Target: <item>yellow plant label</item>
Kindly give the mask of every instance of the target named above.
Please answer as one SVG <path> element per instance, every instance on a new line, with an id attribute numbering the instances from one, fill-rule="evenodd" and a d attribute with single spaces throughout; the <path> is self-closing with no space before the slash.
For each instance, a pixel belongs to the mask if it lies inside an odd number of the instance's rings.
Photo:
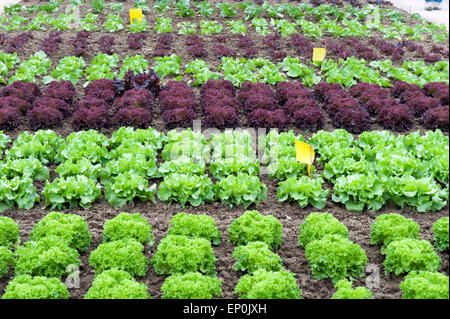
<path id="1" fill-rule="evenodd" d="M 319 61 L 323 61 L 326 55 L 326 48 L 313 48 L 313 60 L 314 62 Z"/>
<path id="2" fill-rule="evenodd" d="M 311 165 L 309 164 L 307 164 L 307 171 L 309 178 L 312 178 L 311 171 Z"/>
<path id="3" fill-rule="evenodd" d="M 296 155 L 296 160 L 307 165 L 308 176 L 311 178 L 311 166 L 313 163 L 315 158 L 315 154 L 314 150 L 309 144 L 296 140 L 295 139 Z"/>
<path id="4" fill-rule="evenodd" d="M 140 23 L 142 19 L 142 9 L 140 8 L 134 8 L 136 9 L 131 9 L 129 10 L 130 18 L 130 24 L 133 24 L 136 19 L 137 23 Z"/>

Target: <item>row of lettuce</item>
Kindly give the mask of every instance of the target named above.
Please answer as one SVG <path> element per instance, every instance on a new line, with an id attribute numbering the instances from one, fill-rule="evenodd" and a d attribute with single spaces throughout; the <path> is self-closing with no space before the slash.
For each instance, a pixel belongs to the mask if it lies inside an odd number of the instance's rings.
<path id="1" fill-rule="evenodd" d="M 332 187 L 331 201 L 345 205 L 349 211 L 376 211 L 389 204 L 420 212 L 438 211 L 448 205 L 449 138 L 440 131 L 414 132 L 407 135 L 395 135 L 387 131 L 374 131 L 362 133 L 357 139 L 345 130 L 319 131 L 308 140 L 301 135 L 273 130 L 259 136 L 248 130 L 231 130 L 200 133 L 192 130 L 173 130 L 165 134 L 153 129 L 137 129 L 122 127 L 109 138 L 95 130 L 72 133 L 65 139 L 50 130 L 42 130 L 32 134 L 25 132 L 19 135 L 11 145 L 9 136 L 0 133 L 0 151 L 6 150 L 0 164 L 0 212 L 10 208 L 31 209 L 41 199 L 33 183 L 39 180 L 46 181 L 41 194 L 47 207 L 54 209 L 69 209 L 78 206 L 87 209 L 104 196 L 111 205 L 120 207 L 134 201 L 156 201 L 156 196 L 163 202 L 195 206 L 218 201 L 230 207 L 237 206 L 249 207 L 267 199 L 267 187 L 258 177 L 265 175 L 278 181 L 277 196 L 279 201 L 296 202 L 302 208 L 311 205 L 319 209 L 326 207 Z M 306 165 L 296 161 L 295 139 L 310 143 L 318 155 L 317 163 L 320 171 L 312 166 L 313 178 L 308 178 Z M 55 164 L 56 178 L 50 178 L 49 168 Z M 156 181 L 162 178 L 158 188 Z"/>
<path id="2" fill-rule="evenodd" d="M 309 89 L 298 82 L 280 82 L 275 86 L 263 83 L 243 82 L 241 89 L 236 89 L 231 81 L 210 79 L 201 86 L 199 99 L 191 86 L 182 81 L 170 81 L 161 86 L 159 76 L 151 69 L 146 73 L 135 74 L 131 70 L 125 73 L 123 80 L 113 80 L 107 79 L 95 80 L 87 85 L 82 98 L 74 85 L 69 80 L 53 81 L 42 90 L 36 83 L 17 81 L 0 89 L 0 130 L 10 131 L 20 127 L 26 119 L 31 130 L 60 128 L 69 120 L 74 131 L 130 126 L 137 128 L 148 128 L 161 117 L 166 129 L 193 127 L 194 121 L 201 120 L 202 127 L 220 129 L 235 128 L 240 125 L 255 128 L 281 128 L 294 126 L 304 131 L 316 132 L 330 123 L 336 128 L 345 129 L 354 134 L 370 131 L 377 122 L 382 128 L 397 132 L 408 131 L 417 123 L 431 130 L 440 129 L 448 132 L 449 118 L 449 86 L 444 82 L 431 82 L 422 87 L 399 80 L 390 89 L 362 81 L 348 90 L 339 85 L 322 82 Z"/>
<path id="3" fill-rule="evenodd" d="M 354 7 L 354 4 L 341 8 L 333 3 L 327 4 L 319 3 L 315 4 L 303 3 L 298 4 L 291 3 L 277 4 L 273 6 L 265 2 L 261 5 L 248 1 L 238 4 L 226 2 L 213 4 L 206 1 L 196 2 L 192 6 L 190 0 L 181 0 L 175 1 L 161 0 L 154 3 L 153 9 L 156 13 L 156 24 L 154 28 L 149 25 L 145 16 L 141 20 L 127 26 L 128 31 L 138 33 L 153 30 L 157 32 L 172 32 L 171 14 L 168 10 L 174 7 L 173 15 L 182 17 L 187 21 L 177 26 L 182 30 L 187 27 L 191 30 L 196 28 L 189 20 L 190 16 L 199 15 L 203 18 L 213 19 L 216 9 L 220 16 L 228 20 L 231 32 L 236 33 L 246 33 L 248 24 L 234 18 L 243 16 L 244 21 L 250 21 L 249 26 L 254 28 L 256 32 L 262 35 L 269 33 L 271 29 L 278 30 L 282 35 L 287 35 L 301 31 L 305 36 L 319 39 L 327 35 L 339 37 L 358 36 L 366 37 L 377 36 L 380 31 L 384 39 L 400 39 L 405 38 L 419 40 L 430 38 L 435 42 L 444 42 L 449 38 L 445 26 L 427 22 L 416 14 L 412 15 L 416 27 L 411 27 L 405 20 L 406 16 L 397 10 L 383 9 L 377 6 L 370 5 Z M 20 4 L 16 4 L 5 7 L 6 16 L 0 18 L 0 29 L 7 31 L 26 30 L 24 31 L 69 30 L 118 32 L 125 28 L 126 11 L 123 4 L 119 3 L 106 4 L 104 0 L 93 0 L 88 12 L 84 16 L 77 20 L 82 1 L 75 0 L 66 6 L 64 13 L 53 14 L 58 11 L 62 2 L 50 1 L 44 5 L 32 5 L 27 7 Z M 213 20 L 202 20 L 202 33 L 206 34 L 223 31 L 223 25 Z M 146 1 L 135 0 L 133 6 L 142 9 L 146 12 L 151 10 Z M 31 19 L 26 18 L 19 13 L 25 12 L 36 15 Z"/>
<path id="4" fill-rule="evenodd" d="M 69 298 L 68 288 L 61 279 L 65 278 L 67 283 L 76 276 L 80 276 L 80 254 L 90 249 L 92 242 L 92 236 L 86 222 L 80 215 L 51 212 L 35 225 L 30 234 L 30 241 L 20 244 L 19 227 L 11 218 L 0 216 L 0 277 L 7 275 L 14 269 L 14 276 L 6 288 L 2 299 L 56 299 Z M 182 212 L 173 217 L 166 236 L 161 239 L 156 252 L 150 260 L 157 275 L 166 276 L 161 289 L 161 297 L 167 299 L 209 299 L 222 296 L 222 280 L 217 277 L 214 247 L 221 243 L 222 235 L 212 217 L 205 215 L 186 214 Z M 233 292 L 243 299 L 302 299 L 302 292 L 297 283 L 294 272 L 284 269 L 283 261 L 277 253 L 283 242 L 283 226 L 273 215 L 261 215 L 258 211 L 247 211 L 232 222 L 227 231 L 231 243 L 237 245 L 232 254 L 234 261 L 233 270 L 242 275 Z M 90 253 L 89 264 L 94 270 L 95 276 L 91 286 L 83 298 L 90 299 L 151 299 L 148 287 L 134 277 L 143 278 L 148 274 L 149 260 L 144 253 L 145 245 L 153 246 L 155 242 L 152 227 L 140 213 L 121 213 L 103 225 L 102 242 Z M 431 243 L 419 237 L 420 228 L 417 223 L 397 213 L 379 215 L 371 226 L 371 245 L 381 244 L 381 254 L 385 256 L 384 265 L 386 274 L 406 275 L 400 286 L 403 299 L 449 299 L 448 275 L 437 272 L 442 262 Z M 357 244 L 349 240 L 349 232 L 347 227 L 330 214 L 326 212 L 309 214 L 300 227 L 298 245 L 303 249 L 314 279 L 331 279 L 337 289 L 331 299 L 374 299 L 372 291 L 365 287 L 352 288 L 352 280 L 364 277 L 368 259 L 364 250 Z M 432 225 L 434 244 L 439 251 L 446 251 L 449 247 L 449 217 L 443 217 Z"/>
<path id="5" fill-rule="evenodd" d="M 304 64 L 299 57 L 286 56 L 280 63 L 274 63 L 264 58 L 238 58 L 223 56 L 216 71 L 212 70 L 206 62 L 200 59 L 196 59 L 188 63 L 184 63 L 180 57 L 174 54 L 169 56 L 157 57 L 151 62 L 141 55 L 127 56 L 120 62 L 117 53 L 110 55 L 99 52 L 88 64 L 83 57 L 67 56 L 60 59 L 58 64 L 52 69 L 51 59 L 42 51 L 38 51 L 22 62 L 16 53 L 0 53 L 0 82 L 5 83 L 12 83 L 16 81 L 35 82 L 41 81 L 46 84 L 54 80 L 68 80 L 75 84 L 82 80 L 87 84 L 97 79 L 107 79 L 122 78 L 128 70 L 132 70 L 136 73 L 142 73 L 151 66 L 162 79 L 169 76 L 173 79 L 180 79 L 185 75 L 192 75 L 194 85 L 200 85 L 211 79 L 225 79 L 231 81 L 234 85 L 239 87 L 246 81 L 266 83 L 273 85 L 291 79 L 298 79 L 306 86 L 310 87 L 319 83 L 322 79 L 330 83 L 338 83 L 345 87 L 350 87 L 360 82 L 378 84 L 384 87 L 392 87 L 392 81 L 404 81 L 422 86 L 431 82 L 448 82 L 448 76 L 449 70 L 448 61 L 440 61 L 428 64 L 421 60 L 413 61 L 406 61 L 400 66 L 396 66 L 390 59 L 370 61 L 350 57 L 336 61 L 332 59 L 327 59 L 322 62 L 313 62 L 309 65 Z"/>

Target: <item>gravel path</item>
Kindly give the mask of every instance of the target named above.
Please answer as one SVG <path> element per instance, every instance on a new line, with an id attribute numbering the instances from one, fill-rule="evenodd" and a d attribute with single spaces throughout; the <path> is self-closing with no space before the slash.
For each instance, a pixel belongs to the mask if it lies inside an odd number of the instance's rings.
<path id="1" fill-rule="evenodd" d="M 0 14 L 4 13 L 3 12 L 3 7 L 6 6 L 16 3 L 20 2 L 20 0 L 0 0 Z"/>
<path id="2" fill-rule="evenodd" d="M 408 12 L 413 13 L 419 13 L 421 16 L 429 21 L 434 22 L 439 24 L 444 23 L 449 29 L 449 0 L 443 0 L 441 7 L 443 9 L 439 11 L 425 11 L 425 0 L 417 0 L 413 1 L 409 0 L 390 0 L 395 6 Z M 0 0 L 0 14 L 3 13 L 3 7 L 11 4 L 20 2 L 20 0 Z"/>
<path id="3" fill-rule="evenodd" d="M 449 0 L 443 0 L 441 6 L 441 10 L 425 11 L 425 0 L 413 0 L 415 1 L 407 0 L 390 0 L 395 6 L 406 11 L 410 13 L 419 13 L 421 16 L 429 21 L 439 24 L 444 23 L 449 29 Z"/>

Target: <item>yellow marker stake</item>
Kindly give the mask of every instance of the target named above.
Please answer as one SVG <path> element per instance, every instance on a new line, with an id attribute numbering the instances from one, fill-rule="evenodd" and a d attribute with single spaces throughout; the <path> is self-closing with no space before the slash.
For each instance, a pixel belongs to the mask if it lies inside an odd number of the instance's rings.
<path id="1" fill-rule="evenodd" d="M 313 62 L 320 61 L 318 62 L 323 61 L 326 55 L 326 49 L 324 48 L 313 48 Z"/>
<path id="2" fill-rule="evenodd" d="M 309 144 L 296 140 L 295 139 L 296 155 L 296 159 L 297 161 L 302 163 L 307 164 L 307 169 L 308 175 L 311 179 L 311 165 L 313 164 L 315 157 L 315 153 L 313 149 Z"/>
<path id="3" fill-rule="evenodd" d="M 309 164 L 307 164 L 307 172 L 310 179 L 312 178 L 311 171 L 311 165 Z"/>
<path id="4" fill-rule="evenodd" d="M 136 9 L 131 9 L 129 10 L 130 20 L 130 24 L 133 24 L 135 19 L 139 24 L 141 22 L 142 18 L 142 9 L 140 8 L 134 8 Z"/>

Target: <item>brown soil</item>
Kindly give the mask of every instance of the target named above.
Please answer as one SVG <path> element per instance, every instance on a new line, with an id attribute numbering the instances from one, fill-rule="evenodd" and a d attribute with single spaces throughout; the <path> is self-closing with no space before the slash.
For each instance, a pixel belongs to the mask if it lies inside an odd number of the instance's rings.
<path id="1" fill-rule="evenodd" d="M 103 198 L 89 210 L 73 209 L 64 211 L 77 214 L 85 218 L 93 235 L 93 242 L 89 250 L 81 254 L 81 288 L 69 290 L 72 298 L 82 298 L 92 283 L 93 277 L 93 270 L 88 261 L 90 253 L 102 242 L 102 228 L 105 221 L 114 217 L 121 212 L 139 212 L 148 219 L 153 228 L 156 241 L 155 247 L 146 247 L 145 254 L 150 258 L 154 255 L 157 245 L 166 234 L 171 218 L 177 213 L 183 211 L 190 213 L 205 213 L 214 218 L 223 236 L 221 244 L 215 248 L 217 275 L 223 282 L 223 298 L 235 298 L 233 290 L 241 274 L 232 270 L 234 261 L 231 255 L 235 246 L 228 242 L 227 229 L 233 220 L 241 215 L 245 210 L 241 207 L 236 207 L 232 210 L 219 203 L 183 208 L 178 205 L 169 206 L 159 201 L 155 204 L 136 202 L 120 208 L 112 208 Z M 305 298 L 329 298 L 335 291 L 330 280 L 313 280 L 303 249 L 297 246 L 297 239 L 300 225 L 308 214 L 317 210 L 311 207 L 302 210 L 296 203 L 289 204 L 277 202 L 276 193 L 277 181 L 263 176 L 261 181 L 269 187 L 268 198 L 257 207 L 252 206 L 248 209 L 256 209 L 264 214 L 273 214 L 284 226 L 284 243 L 276 252 L 282 257 L 285 267 L 296 274 L 297 281 Z M 398 212 L 414 220 L 421 226 L 421 238 L 432 241 L 432 224 L 441 217 L 450 215 L 448 206 L 438 212 L 421 214 L 407 210 L 402 211 L 396 207 L 386 207 L 376 213 L 359 213 L 346 211 L 344 207 L 329 200 L 324 211 L 330 212 L 348 227 L 351 240 L 357 243 L 366 251 L 370 264 L 378 268 L 380 273 L 380 287 L 372 289 L 376 298 L 401 298 L 399 283 L 403 277 L 384 275 L 383 260 L 379 246 L 370 245 L 370 225 L 378 215 L 385 213 Z M 41 204 L 28 211 L 15 209 L 6 211 L 2 214 L 13 218 L 20 226 L 22 242 L 26 242 L 33 226 L 50 211 Z M 122 60 L 127 55 L 143 54 L 150 59 L 158 34 L 148 31 L 143 50 L 130 51 L 126 44 L 127 35 L 125 31 L 111 34 L 117 38 L 114 48 Z M 148 286 L 152 297 L 157 298 L 161 297 L 160 288 L 166 277 L 156 274 L 151 264 L 147 276 L 137 279 Z M 26 44 L 23 52 L 18 55 L 23 61 L 40 48 L 42 41 L 48 36 L 48 32 L 33 32 L 34 38 Z M 70 54 L 72 49 L 68 42 L 75 38 L 76 32 L 65 32 L 62 37 L 64 41 L 57 52 L 52 58 L 52 67 L 56 66 L 60 58 Z M 185 51 L 185 36 L 174 35 L 174 41 L 171 52 L 180 56 L 185 64 L 193 60 Z M 211 55 L 214 36 L 202 36 L 206 43 L 209 55 L 205 60 L 213 71 L 221 61 Z M 84 58 L 88 63 L 98 52 L 97 39 L 105 33 L 93 32 L 89 41 L 90 49 Z M 269 58 L 266 47 L 262 44 L 262 37 L 249 28 L 248 35 L 255 41 L 260 57 Z M 61 128 L 54 130 L 65 137 L 72 132 L 70 121 L 66 119 Z M 438 253 L 443 261 L 440 271 L 449 274 L 449 253 Z M 0 280 L 0 296 L 4 291 L 6 286 L 13 276 L 13 270 L 8 275 Z M 166 132 L 159 114 L 154 116 L 153 127 Z M 282 49 L 295 57 L 295 53 L 288 45 L 288 39 L 280 39 Z M 25 123 L 13 132 L 7 132 L 13 139 L 28 128 Z M 186 19 L 177 17 L 170 13 L 174 29 L 177 23 Z M 233 35 L 224 32 L 228 38 L 227 45 L 234 48 Z M 224 24 L 224 20 L 216 11 L 216 15 L 207 19 L 214 19 Z M 78 98 L 81 99 L 83 90 L 81 80 L 78 86 Z M 310 133 L 298 130 L 294 127 L 287 127 L 308 137 Z M 431 40 L 419 42 L 427 48 L 431 47 Z M 200 17 L 195 16 L 188 19 L 199 24 Z M 154 26 L 153 17 L 147 13 L 148 22 Z M 356 285 L 365 285 L 365 279 L 356 280 Z M 109 136 L 114 129 L 106 129 L 101 131 Z M 127 10 L 120 13 L 126 22 Z M 333 127 L 329 122 L 325 128 L 332 131 Z M 411 131 L 422 127 L 417 122 Z M 106 17 L 100 16 L 99 23 L 103 23 Z M 411 25 L 415 22 L 408 17 L 407 23 Z M 126 9 L 132 5 L 128 0 L 125 4 Z M 317 46 L 323 41 L 311 41 Z M 42 185 L 37 184 L 38 191 L 42 191 Z M 379 125 L 373 125 L 372 129 L 380 129 Z M 308 59 L 301 57 L 305 64 Z M 184 80 L 191 79 L 185 75 Z M 85 14 L 86 8 L 80 13 Z M 271 0 L 272 4 L 279 2 Z M 443 45 L 448 49 L 448 43 Z M 242 119 L 240 125 L 245 125 Z M 38 2 L 33 0 L 29 4 Z M 209 2 L 223 2 L 215 0 Z"/>
<path id="2" fill-rule="evenodd" d="M 246 210 L 241 207 L 235 207 L 230 211 L 226 205 L 219 203 L 208 204 L 197 207 L 189 207 L 183 208 L 176 204 L 170 206 L 158 200 L 156 204 L 136 202 L 117 209 L 112 207 L 103 199 L 86 210 L 79 208 L 63 211 L 77 214 L 86 219 L 93 237 L 93 241 L 90 249 L 81 254 L 81 272 L 80 277 L 81 285 L 79 289 L 70 289 L 71 298 L 82 298 L 89 288 L 94 278 L 93 269 L 89 264 L 89 254 L 102 242 L 102 230 L 104 222 L 116 216 L 123 211 L 132 213 L 139 212 L 148 219 L 153 228 L 156 242 L 155 247 L 146 247 L 144 254 L 150 259 L 153 255 L 160 240 L 166 235 L 171 218 L 179 212 L 184 211 L 188 213 L 200 214 L 204 213 L 214 218 L 223 236 L 221 244 L 215 248 L 216 264 L 218 276 L 223 282 L 223 298 L 237 298 L 232 292 L 242 273 L 238 273 L 232 270 L 234 261 L 231 255 L 235 246 L 229 242 L 227 229 L 234 219 L 240 216 Z M 288 204 L 278 202 L 276 195 L 277 181 L 263 176 L 261 181 L 268 186 L 268 200 L 261 202 L 258 207 L 252 206 L 248 209 L 256 209 L 264 214 L 273 214 L 283 225 L 284 243 L 276 252 L 280 255 L 286 268 L 296 274 L 297 281 L 303 292 L 303 297 L 317 299 L 329 298 L 335 291 L 331 280 L 313 280 L 303 249 L 297 246 L 300 225 L 308 214 L 318 210 L 312 207 L 302 209 L 295 203 Z M 380 287 L 372 289 L 376 298 L 401 298 L 399 284 L 403 276 L 384 275 L 383 260 L 379 245 L 370 245 L 370 225 L 379 214 L 397 212 L 417 222 L 421 228 L 421 237 L 432 242 L 433 238 L 431 227 L 439 218 L 450 215 L 448 206 L 440 211 L 432 213 L 417 213 L 406 209 L 402 211 L 396 207 L 386 207 L 375 213 L 359 213 L 346 211 L 344 207 L 329 200 L 326 207 L 321 211 L 328 211 L 348 227 L 350 234 L 350 239 L 362 247 L 366 252 L 368 259 L 368 265 L 375 266 L 365 275 L 370 275 L 376 268 L 380 274 Z M 48 209 L 43 210 L 43 205 L 38 205 L 29 211 L 21 210 L 7 210 L 2 214 L 14 219 L 20 226 L 22 242 L 26 242 L 33 226 L 48 213 Z M 148 273 L 144 278 L 136 278 L 148 286 L 152 297 L 157 298 L 161 297 L 160 288 L 166 276 L 157 275 L 150 263 Z M 440 270 L 448 275 L 449 271 L 449 252 L 439 253 L 443 262 Z M 4 292 L 5 287 L 13 275 L 12 270 L 6 277 L 0 280 L 0 295 Z M 365 277 L 356 281 L 355 285 L 365 285 Z"/>
<path id="3" fill-rule="evenodd" d="M 106 33 L 104 29 L 92 33 L 88 40 L 89 46 L 84 58 L 87 64 L 99 53 L 98 39 L 107 34 L 115 37 L 114 51 L 118 54 L 121 62 L 126 56 L 143 55 L 149 60 L 153 62 L 153 52 L 158 34 L 153 31 L 146 32 L 147 37 L 141 50 L 129 50 L 127 43 L 128 31 L 126 27 L 122 31 L 113 33 Z M 195 59 L 186 52 L 186 35 L 177 35 L 177 24 L 182 21 L 189 21 L 197 24 L 199 30 L 200 20 L 215 20 L 222 24 L 224 28 L 221 34 L 227 38 L 226 46 L 236 50 L 238 56 L 242 56 L 243 51 L 236 46 L 237 39 L 236 35 L 232 34 L 227 27 L 227 19 L 220 16 L 218 8 L 213 15 L 205 19 L 198 14 L 187 18 L 176 16 L 173 9 L 157 15 L 171 17 L 174 31 L 172 35 L 174 40 L 169 53 L 179 55 L 185 65 Z M 56 67 L 60 59 L 73 53 L 73 49 L 69 42 L 76 37 L 76 31 L 64 31 L 61 36 L 63 40 L 56 53 L 51 57 L 52 69 Z M 48 31 L 33 31 L 34 38 L 29 40 L 19 54 L 21 61 L 27 60 L 30 56 L 40 49 L 42 43 L 48 36 Z M 215 35 L 202 35 L 198 34 L 205 42 L 208 56 L 202 59 L 210 66 L 211 71 L 216 71 L 221 60 L 213 55 L 213 49 L 215 42 Z M 253 39 L 258 50 L 258 56 L 271 60 L 267 46 L 263 44 L 264 37 L 256 33 L 250 22 L 243 20 L 247 27 L 247 34 Z M 291 57 L 298 56 L 303 64 L 309 65 L 310 57 L 297 55 L 295 49 L 290 47 L 290 37 L 282 38 L 279 41 L 281 51 L 286 51 Z M 159 106 L 157 102 L 153 114 L 153 127 L 159 130 L 166 130 L 159 111 Z M 63 121 L 62 126 L 54 129 L 57 133 L 66 136 L 72 131 L 70 118 Z M 29 129 L 26 117 L 24 116 L 22 125 L 12 131 L 6 132 L 13 138 L 24 131 Z M 322 47 L 327 40 L 340 41 L 337 37 L 325 36 L 319 40 L 309 38 L 314 47 Z M 421 59 L 413 52 L 405 51 L 405 56 L 403 60 L 392 62 L 398 66 L 408 60 L 417 60 Z M 131 0 L 124 3 L 125 10 L 120 12 L 125 26 L 128 21 L 128 9 L 132 7 Z M 78 100 L 82 100 L 84 93 L 83 84 L 87 81 L 82 77 L 77 86 Z M 434 43 L 429 36 L 423 41 L 414 41 L 429 50 Z M 149 25 L 155 26 L 155 13 L 144 12 Z M 380 59 L 384 58 L 377 48 L 369 44 L 367 38 L 358 39 L 376 51 Z M 83 18 L 90 8 L 90 5 L 83 5 L 79 11 Z M 106 20 L 106 14 L 100 14 L 98 20 L 97 25 L 101 26 Z M 415 20 L 407 16 L 404 22 L 410 26 L 414 26 Z M 307 135 L 309 133 L 297 129 L 292 125 L 285 128 L 294 130 L 299 133 Z M 246 126 L 246 117 L 241 114 L 239 126 Z M 193 80 L 192 75 L 184 75 L 182 80 L 188 82 Z M 417 120 L 412 130 L 423 129 Z M 381 128 L 374 119 L 372 129 L 376 130 Z M 324 129 L 333 129 L 330 119 Z M 448 43 L 437 44 L 443 46 L 448 55 Z M 267 1 L 273 5 L 277 3 L 286 3 L 287 1 Z M 7 37 L 12 37 L 22 32 L 10 32 Z M 329 52 L 328 57 L 338 60 L 337 56 Z M 65 5 L 53 15 L 55 15 L 65 11 Z M 109 134 L 113 129 L 103 129 L 102 133 Z M 27 4 L 35 4 L 39 0 L 29 0 Z M 243 19 L 243 15 L 239 13 L 234 19 Z M 162 81 L 165 83 L 174 77 L 167 77 Z M 35 16 L 27 13 L 20 13 L 27 17 Z M 195 93 L 199 96 L 198 88 L 194 88 Z M 214 0 L 210 3 L 223 2 L 220 0 Z M 260 15 L 264 17 L 270 20 L 269 15 Z M 397 9 L 391 6 L 383 6 L 386 8 Z M 104 13 L 110 12 L 107 6 Z M 387 40 L 396 44 L 396 40 Z M 377 38 L 383 38 L 380 33 Z M 14 69 L 9 75 L 14 75 Z M 42 90 L 46 87 L 41 85 Z"/>

